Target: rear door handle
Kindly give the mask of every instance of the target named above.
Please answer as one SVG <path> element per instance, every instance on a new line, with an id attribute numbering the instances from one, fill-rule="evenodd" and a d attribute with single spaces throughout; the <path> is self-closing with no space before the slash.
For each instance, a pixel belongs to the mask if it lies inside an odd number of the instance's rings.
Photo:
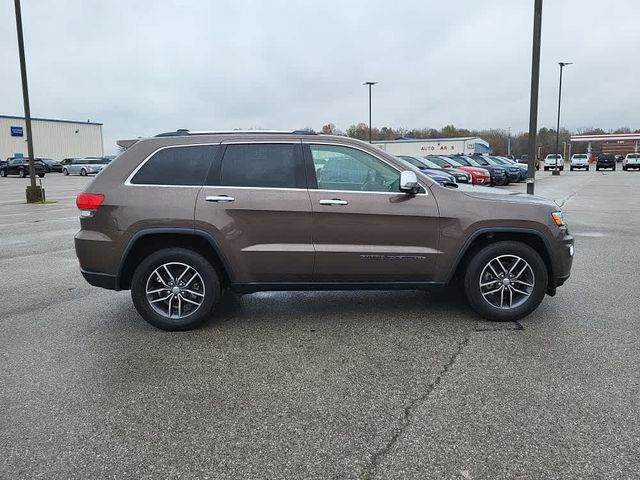
<path id="1" fill-rule="evenodd" d="M 225 195 L 210 195 L 212 196 L 207 196 L 206 195 L 205 200 L 209 202 L 233 202 L 236 198 Z"/>
<path id="2" fill-rule="evenodd" d="M 318 202 L 322 205 L 348 205 L 348 202 L 344 200 L 338 199 L 323 199 Z"/>

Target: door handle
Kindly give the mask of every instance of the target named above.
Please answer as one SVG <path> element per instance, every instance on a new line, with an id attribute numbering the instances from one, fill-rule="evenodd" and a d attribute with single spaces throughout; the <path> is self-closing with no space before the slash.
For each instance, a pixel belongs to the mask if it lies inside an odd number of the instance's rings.
<path id="1" fill-rule="evenodd" d="M 225 195 L 210 195 L 212 196 L 207 196 L 206 195 L 205 200 L 209 202 L 233 202 L 236 198 Z"/>
<path id="2" fill-rule="evenodd" d="M 347 201 L 339 199 L 323 199 L 318 202 L 322 205 L 347 205 L 348 203 Z"/>

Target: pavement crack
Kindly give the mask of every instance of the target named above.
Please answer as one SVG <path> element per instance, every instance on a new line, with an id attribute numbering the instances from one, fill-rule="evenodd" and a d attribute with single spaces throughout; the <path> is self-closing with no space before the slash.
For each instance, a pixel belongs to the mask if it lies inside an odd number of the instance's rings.
<path id="1" fill-rule="evenodd" d="M 394 433 L 384 447 L 375 452 L 371 457 L 371 461 L 364 469 L 362 477 L 365 480 L 369 480 L 375 477 L 377 468 L 382 460 L 391 450 L 411 423 L 411 417 L 414 409 L 419 405 L 425 402 L 441 381 L 444 376 L 454 365 L 458 356 L 461 354 L 470 341 L 471 332 L 458 344 L 456 349 L 450 357 L 448 361 L 439 372 L 433 382 L 428 385 L 426 391 L 418 397 L 413 399 L 403 408 L 399 426 L 394 429 Z"/>

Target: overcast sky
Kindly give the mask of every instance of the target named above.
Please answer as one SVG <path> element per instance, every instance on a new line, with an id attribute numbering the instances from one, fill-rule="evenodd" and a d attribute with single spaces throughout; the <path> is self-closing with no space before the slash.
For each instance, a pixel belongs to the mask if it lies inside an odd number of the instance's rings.
<path id="1" fill-rule="evenodd" d="M 528 130 L 533 0 L 299 1 L 228 1 L 22 0 L 32 116 L 104 122 L 105 150 L 114 152 L 116 139 L 150 135 L 179 128 L 202 129 L 258 128 L 283 129 L 321 126 L 331 121 L 343 129 L 368 117 L 367 91 L 361 82 L 369 80 L 381 82 L 373 90 L 373 124 L 379 126 L 440 128 L 447 124 L 474 129 L 511 127 L 514 132 Z M 595 126 L 640 128 L 640 0 L 544 0 L 543 16 L 539 126 L 555 126 L 559 61 L 576 62 L 564 70 L 562 124 L 571 129 Z M 13 1 L 0 1 L 0 114 L 23 115 Z"/>

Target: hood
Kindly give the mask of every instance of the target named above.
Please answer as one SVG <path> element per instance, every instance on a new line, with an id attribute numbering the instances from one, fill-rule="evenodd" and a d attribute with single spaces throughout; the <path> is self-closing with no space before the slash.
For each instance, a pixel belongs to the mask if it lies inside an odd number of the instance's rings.
<path id="1" fill-rule="evenodd" d="M 487 175 L 488 174 L 488 170 L 487 169 L 483 167 L 466 166 L 462 166 L 460 167 L 456 167 L 464 171 L 469 172 L 473 172 L 477 174 L 483 175 Z"/>
<path id="2" fill-rule="evenodd" d="M 525 203 L 552 206 L 559 209 L 558 205 L 553 201 L 543 197 L 513 191 L 480 186 L 475 186 L 459 184 L 459 191 L 469 197 L 477 199 L 495 201 L 517 203 Z"/>

